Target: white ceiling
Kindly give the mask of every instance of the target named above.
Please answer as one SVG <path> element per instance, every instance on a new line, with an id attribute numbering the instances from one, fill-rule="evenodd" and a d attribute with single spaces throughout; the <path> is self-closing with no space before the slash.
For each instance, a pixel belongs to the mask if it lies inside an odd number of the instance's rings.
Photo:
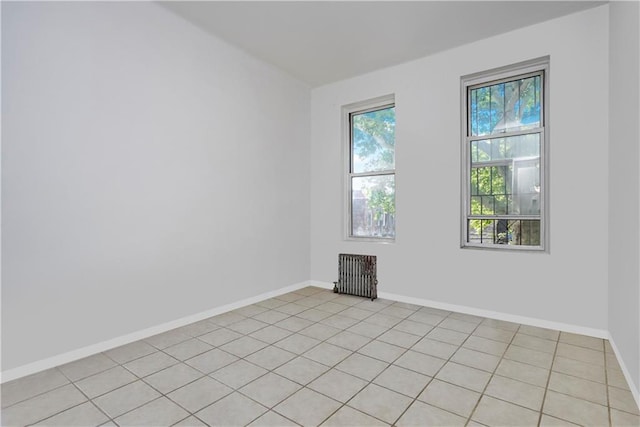
<path id="1" fill-rule="evenodd" d="M 401 63 L 498 34 L 606 3 L 605 1 L 161 1 L 159 3 L 210 33 L 283 70 L 314 87 Z"/>

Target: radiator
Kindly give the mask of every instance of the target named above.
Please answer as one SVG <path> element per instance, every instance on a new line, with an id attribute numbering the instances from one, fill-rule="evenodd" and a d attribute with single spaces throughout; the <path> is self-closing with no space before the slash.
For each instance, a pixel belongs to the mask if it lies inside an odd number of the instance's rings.
<path id="1" fill-rule="evenodd" d="M 372 300 L 377 299 L 377 265 L 376 256 L 371 255 L 351 254 L 338 254 L 338 281 L 334 282 L 334 292 L 342 294 L 347 294 L 366 297 Z"/>

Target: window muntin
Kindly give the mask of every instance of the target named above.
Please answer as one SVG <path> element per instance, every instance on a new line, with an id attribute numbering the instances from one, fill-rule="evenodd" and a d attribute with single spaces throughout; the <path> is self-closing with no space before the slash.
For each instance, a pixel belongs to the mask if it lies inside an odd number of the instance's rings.
<path id="1" fill-rule="evenodd" d="M 543 62 L 536 66 L 529 65 L 524 73 L 521 68 L 503 71 L 499 80 L 492 73 L 485 76 L 477 75 L 467 79 L 463 78 L 465 131 L 463 135 L 463 152 L 464 160 L 462 246 L 519 249 L 544 249 L 545 237 L 545 94 L 545 79 L 548 62 Z"/>
<path id="2" fill-rule="evenodd" d="M 348 237 L 395 240 L 395 105 L 387 103 L 370 108 L 348 112 L 349 136 L 349 229 Z"/>

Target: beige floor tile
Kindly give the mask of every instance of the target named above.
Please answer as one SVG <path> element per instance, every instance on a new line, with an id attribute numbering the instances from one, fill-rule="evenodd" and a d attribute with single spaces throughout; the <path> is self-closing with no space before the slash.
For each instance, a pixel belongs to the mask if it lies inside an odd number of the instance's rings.
<path id="1" fill-rule="evenodd" d="M 160 393 L 153 389 L 142 381 L 140 380 L 93 399 L 93 402 L 109 416 L 113 418 L 117 417 L 129 411 L 145 404 L 160 397 Z"/>
<path id="2" fill-rule="evenodd" d="M 543 413 L 581 425 L 586 426 L 602 427 L 609 424 L 609 419 L 607 407 L 563 394 L 548 390 L 543 407 Z"/>
<path id="3" fill-rule="evenodd" d="M 556 355 L 559 356 L 588 363 L 595 364 L 599 366 L 604 366 L 604 351 L 599 351 L 560 342 L 557 349 Z"/>
<path id="4" fill-rule="evenodd" d="M 477 325 L 479 325 L 485 319 L 482 317 L 478 316 L 464 313 L 456 312 L 451 312 L 448 317 L 454 319 L 462 320 L 466 322 L 473 323 Z"/>
<path id="5" fill-rule="evenodd" d="M 283 300 L 281 301 L 291 302 L 304 298 L 305 296 L 294 292 L 291 292 L 276 296 L 275 298 L 278 299 Z"/>
<path id="6" fill-rule="evenodd" d="M 359 320 L 363 320 L 372 315 L 371 311 L 358 308 L 352 306 L 348 308 L 339 313 L 343 316 L 344 316 Z"/>
<path id="7" fill-rule="evenodd" d="M 164 352 L 177 359 L 182 361 L 186 360 L 203 353 L 212 349 L 212 346 L 203 342 L 203 341 L 196 339 L 192 339 L 177 344 L 169 347 L 163 350 Z"/>
<path id="8" fill-rule="evenodd" d="M 342 305 L 344 304 L 339 304 L 333 301 L 328 301 L 324 303 L 317 306 L 316 305 L 316 309 L 320 310 L 325 311 L 332 314 L 336 314 L 344 310 L 350 306 Z M 359 307 L 362 308 L 364 307 Z"/>
<path id="9" fill-rule="evenodd" d="M 473 335 L 472 335 L 463 343 L 463 347 L 500 357 L 502 357 L 509 344 L 503 342 L 497 341 Z"/>
<path id="10" fill-rule="evenodd" d="M 386 315 L 396 317 L 402 319 L 406 318 L 415 312 L 415 310 L 405 308 L 400 306 L 396 304 L 392 304 L 379 311 L 380 313 Z"/>
<path id="11" fill-rule="evenodd" d="M 235 313 L 248 317 L 252 317 L 269 310 L 267 308 L 260 306 L 256 304 L 252 304 L 252 305 L 245 306 L 232 311 Z"/>
<path id="12" fill-rule="evenodd" d="M 446 360 L 410 350 L 409 350 L 396 360 L 393 364 L 397 366 L 418 372 L 428 376 L 434 376 L 438 371 L 446 362 Z"/>
<path id="13" fill-rule="evenodd" d="M 479 325 L 471 334 L 476 336 L 506 343 L 510 343 L 514 336 L 516 332 L 493 327 L 483 325 Z"/>
<path id="14" fill-rule="evenodd" d="M 550 340 L 518 332 L 514 337 L 512 341 L 512 345 L 518 346 L 530 349 L 544 352 L 553 354 L 556 349 L 557 341 L 553 340 Z"/>
<path id="15" fill-rule="evenodd" d="M 268 370 L 272 370 L 298 356 L 295 354 L 274 346 L 269 346 L 246 357 L 246 360 Z"/>
<path id="16" fill-rule="evenodd" d="M 308 309 L 308 307 L 295 303 L 289 303 L 276 307 L 275 310 L 285 314 L 290 315 L 289 316 L 297 314 Z"/>
<path id="17" fill-rule="evenodd" d="M 565 332 L 561 332 L 560 335 L 559 341 L 562 342 L 582 347 L 588 348 L 599 351 L 604 351 L 604 339 L 598 338 Z"/>
<path id="18" fill-rule="evenodd" d="M 299 384 L 293 382 L 279 375 L 270 372 L 242 387 L 238 391 L 265 406 L 271 408 L 301 388 Z"/>
<path id="19" fill-rule="evenodd" d="M 468 334 L 439 327 L 435 327 L 425 336 L 431 339 L 443 342 L 450 344 L 459 346 L 468 338 Z"/>
<path id="20" fill-rule="evenodd" d="M 300 317 L 292 316 L 273 324 L 280 328 L 285 329 L 292 332 L 297 332 L 305 328 L 307 328 L 315 323 L 310 320 L 304 319 Z"/>
<path id="21" fill-rule="evenodd" d="M 501 359 L 497 356 L 462 347 L 451 357 L 451 361 L 467 366 L 483 370 L 483 371 L 492 372 L 496 369 Z"/>
<path id="22" fill-rule="evenodd" d="M 534 350 L 514 345 L 510 345 L 507 349 L 504 355 L 504 358 L 528 364 L 536 366 L 545 369 L 550 369 L 553 362 L 553 354 Z"/>
<path id="23" fill-rule="evenodd" d="M 575 427 L 579 425 L 572 423 L 568 421 L 553 417 L 546 414 L 541 415 L 540 423 L 539 427 Z"/>
<path id="24" fill-rule="evenodd" d="M 503 359 L 500 363 L 495 373 L 499 375 L 541 387 L 546 387 L 547 382 L 550 374 L 549 370 L 540 368 L 535 366 L 522 363 L 506 359 Z"/>
<path id="25" fill-rule="evenodd" d="M 629 385 L 624 375 L 621 371 L 615 370 L 607 370 L 607 381 L 608 385 L 627 390 L 630 390 Z"/>
<path id="26" fill-rule="evenodd" d="M 522 426 L 536 426 L 538 422 L 539 414 L 538 412 L 507 402 L 484 395 L 481 399 L 471 417 L 473 420 L 489 426 L 509 426 L 513 427 Z"/>
<path id="27" fill-rule="evenodd" d="M 438 327 L 453 330 L 467 334 L 471 333 L 479 326 L 475 323 L 471 323 L 460 320 L 453 318 L 449 317 L 444 319 L 441 323 L 438 324 Z"/>
<path id="28" fill-rule="evenodd" d="M 248 425 L 250 427 L 294 427 L 299 425 L 292 421 L 273 411 L 269 411 L 258 418 Z"/>
<path id="29" fill-rule="evenodd" d="M 115 362 L 103 354 L 100 353 L 57 367 L 70 381 L 76 381 L 104 371 L 116 366 Z"/>
<path id="30" fill-rule="evenodd" d="M 59 387 L 69 383 L 69 381 L 58 369 L 53 368 L 34 374 L 11 381 L 5 383 L 1 385 L 1 396 L 2 408 L 6 407 Z"/>
<path id="31" fill-rule="evenodd" d="M 242 320 L 231 324 L 227 326 L 227 328 L 234 331 L 244 335 L 254 332 L 265 327 L 270 324 L 251 318 L 246 318 Z"/>
<path id="32" fill-rule="evenodd" d="M 427 325 L 434 326 L 438 324 L 443 320 L 444 320 L 445 316 L 428 313 L 422 311 L 418 311 L 407 317 L 407 320 L 419 322 Z"/>
<path id="33" fill-rule="evenodd" d="M 86 397 L 80 393 L 73 385 L 68 384 L 13 405 L 2 410 L 2 426 L 19 426 L 28 425 L 52 416 L 87 401 Z"/>
<path id="34" fill-rule="evenodd" d="M 331 369 L 307 385 L 308 388 L 323 394 L 331 398 L 344 403 L 350 399 L 367 385 L 367 381 L 361 379 L 335 369 Z"/>
<path id="35" fill-rule="evenodd" d="M 466 419 L 454 414 L 419 401 L 414 401 L 404 414 L 400 418 L 396 424 L 399 427 L 413 427 L 436 426 L 456 427 L 465 425 Z"/>
<path id="36" fill-rule="evenodd" d="M 489 396 L 503 400 L 537 411 L 541 410 L 545 392 L 545 388 L 534 386 L 529 384 L 504 377 L 498 376 L 493 376 L 484 393 Z"/>
<path id="37" fill-rule="evenodd" d="M 204 377 L 175 390 L 167 395 L 168 398 L 177 403 L 192 413 L 198 411 L 233 392 L 233 389 L 209 377 Z"/>
<path id="38" fill-rule="evenodd" d="M 267 344 L 254 338 L 247 336 L 242 336 L 242 337 L 223 345 L 219 347 L 222 350 L 241 358 L 245 357 L 267 346 Z"/>
<path id="39" fill-rule="evenodd" d="M 380 427 L 389 426 L 389 424 L 385 423 L 362 412 L 354 409 L 347 406 L 343 406 L 330 417 L 321 425 L 324 427 L 352 427 L 361 426 Z"/>
<path id="40" fill-rule="evenodd" d="M 377 340 L 373 340 L 358 350 L 358 353 L 384 361 L 391 363 L 407 350 L 405 348 L 401 347 Z"/>
<path id="41" fill-rule="evenodd" d="M 160 398 L 146 404 L 115 419 L 116 423 L 122 426 L 147 426 L 151 427 L 166 426 L 170 426 L 190 415 L 185 410 L 165 397 Z"/>
<path id="42" fill-rule="evenodd" d="M 57 426 L 62 427 L 77 427 L 94 425 L 97 426 L 102 424 L 108 421 L 108 417 L 90 402 L 86 402 L 44 420 L 34 425 L 48 426 L 51 427 Z"/>
<path id="43" fill-rule="evenodd" d="M 90 398 L 93 398 L 135 381 L 138 379 L 137 377 L 127 370 L 120 366 L 115 367 L 103 372 L 86 378 L 75 383 L 80 390 Z"/>
<path id="44" fill-rule="evenodd" d="M 173 425 L 172 427 L 208 427 L 207 424 L 206 424 L 194 416 L 191 416 Z"/>
<path id="45" fill-rule="evenodd" d="M 434 378 L 479 392 L 482 392 L 492 376 L 488 372 L 451 362 L 447 362 Z"/>
<path id="46" fill-rule="evenodd" d="M 348 332 L 350 332 L 372 339 L 377 337 L 389 329 L 386 327 L 365 322 L 361 322 L 354 325 L 348 328 Z"/>
<path id="47" fill-rule="evenodd" d="M 253 316 L 252 319 L 271 325 L 287 318 L 291 315 L 280 311 L 272 310 L 268 310 Z"/>
<path id="48" fill-rule="evenodd" d="M 387 314 L 382 313 L 382 311 L 369 316 L 365 320 L 364 318 L 364 322 L 373 324 L 387 328 L 391 328 L 400 323 L 403 319 L 395 316 L 391 316 Z"/>
<path id="49" fill-rule="evenodd" d="M 210 374 L 209 376 L 232 388 L 237 389 L 252 381 L 268 372 L 267 370 L 243 360 L 238 360 Z"/>
<path id="50" fill-rule="evenodd" d="M 400 322 L 393 327 L 393 329 L 408 333 L 422 337 L 433 329 L 433 325 L 428 325 L 424 323 L 419 322 L 405 319 Z"/>
<path id="51" fill-rule="evenodd" d="M 431 377 L 393 365 L 391 365 L 376 377 L 372 382 L 376 384 L 387 388 L 413 398 L 417 396 L 431 380 Z"/>
<path id="52" fill-rule="evenodd" d="M 557 341 L 559 337 L 560 332 L 556 330 L 549 329 L 526 325 L 521 325 L 519 329 L 518 328 L 518 333 L 529 335 L 544 339 L 553 341 Z"/>
<path id="53" fill-rule="evenodd" d="M 388 423 L 393 424 L 412 402 L 412 399 L 400 394 L 373 384 L 370 384 L 348 402 L 348 406 L 359 410 Z"/>
<path id="54" fill-rule="evenodd" d="M 277 342 L 275 346 L 288 351 L 297 355 L 299 355 L 309 350 L 322 342 L 320 340 L 296 333 L 295 333 Z"/>
<path id="55" fill-rule="evenodd" d="M 311 308 L 315 307 L 326 302 L 325 300 L 318 298 L 312 295 L 304 298 L 297 301 L 298 304 Z"/>
<path id="56" fill-rule="evenodd" d="M 206 407 L 195 414 L 196 416 L 209 425 L 222 426 L 244 426 L 256 419 L 269 410 L 267 408 L 248 398 L 237 392 L 235 392 Z"/>
<path id="57" fill-rule="evenodd" d="M 552 368 L 553 371 L 582 378 L 587 380 L 594 381 L 604 384 L 606 381 L 605 371 L 604 367 L 559 356 L 557 356 L 554 361 Z"/>
<path id="58" fill-rule="evenodd" d="M 415 344 L 420 340 L 420 337 L 412 334 L 393 329 L 391 329 L 378 337 L 377 336 L 376 340 L 386 342 L 406 349 L 409 348 Z"/>
<path id="59" fill-rule="evenodd" d="M 450 344 L 443 342 L 434 340 L 427 337 L 424 337 L 413 346 L 411 347 L 411 351 L 412 350 L 444 359 L 448 359 L 458 350 L 459 346 Z"/>
<path id="60" fill-rule="evenodd" d="M 275 370 L 274 372 L 302 385 L 306 385 L 307 384 L 331 368 L 309 359 L 302 357 L 298 357 L 286 363 Z"/>
<path id="61" fill-rule="evenodd" d="M 172 357 L 162 352 L 156 352 L 132 361 L 125 364 L 124 367 L 140 378 L 145 377 L 156 372 L 178 363 L 180 362 Z"/>
<path id="62" fill-rule="evenodd" d="M 640 416 L 621 411 L 615 409 L 611 409 L 611 419 L 613 427 L 636 427 L 640 426 Z"/>
<path id="63" fill-rule="evenodd" d="M 124 364 L 131 361 L 148 355 L 157 351 L 157 349 L 143 341 L 136 341 L 129 344 L 124 345 L 105 352 L 108 357 L 120 364 Z"/>
<path id="64" fill-rule="evenodd" d="M 371 341 L 371 338 L 348 331 L 342 331 L 328 339 L 327 340 L 327 344 L 328 343 L 342 347 L 352 351 L 355 351 Z"/>
<path id="65" fill-rule="evenodd" d="M 238 357 L 216 348 L 185 361 L 186 364 L 196 369 L 205 374 L 208 374 L 227 365 L 232 363 L 238 359 Z"/>
<path id="66" fill-rule="evenodd" d="M 197 322 L 178 328 L 178 331 L 193 337 L 197 337 L 213 331 L 219 328 L 219 326 L 207 320 L 204 320 Z"/>
<path id="67" fill-rule="evenodd" d="M 155 335 L 144 340 L 147 342 L 147 343 L 159 349 L 163 349 L 176 344 L 187 340 L 192 338 L 191 336 L 176 329 L 159 334 Z"/>
<path id="68" fill-rule="evenodd" d="M 634 399 L 632 394 L 630 391 L 613 387 L 608 387 L 609 401 L 610 407 L 627 412 L 636 415 L 640 414 L 638 406 Z"/>
<path id="69" fill-rule="evenodd" d="M 180 363 L 153 374 L 144 378 L 144 381 L 163 394 L 166 394 L 195 380 L 202 377 L 203 373 L 185 364 Z"/>
<path id="70" fill-rule="evenodd" d="M 390 365 L 386 362 L 356 353 L 354 353 L 335 366 L 335 368 L 339 370 L 355 376 L 365 380 L 370 381 Z"/>
<path id="71" fill-rule="evenodd" d="M 287 302 L 277 298 L 269 298 L 271 299 L 264 300 L 256 303 L 256 305 L 270 309 L 274 309 L 282 306 L 286 304 L 287 304 Z M 305 298 L 301 298 L 299 301 Z"/>
<path id="72" fill-rule="evenodd" d="M 465 418 L 469 416 L 474 409 L 481 395 L 482 394 L 452 384 L 435 379 L 427 387 L 424 391 L 417 399 L 421 401 L 456 414 Z"/>
<path id="73" fill-rule="evenodd" d="M 359 320 L 338 314 L 336 314 L 323 319 L 320 323 L 337 328 L 338 329 L 343 330 L 348 328 L 360 322 Z"/>
<path id="74" fill-rule="evenodd" d="M 321 310 L 315 308 L 311 308 L 297 314 L 296 316 L 313 322 L 317 322 L 327 317 L 331 316 L 331 314 Z"/>
<path id="75" fill-rule="evenodd" d="M 310 326 L 299 331 L 298 333 L 302 335 L 322 341 L 326 340 L 342 331 L 340 329 L 319 323 L 317 323 Z"/>
<path id="76" fill-rule="evenodd" d="M 556 372 L 552 372 L 549 381 L 548 389 L 558 392 L 606 406 L 607 404 L 607 393 L 606 386 L 600 383 L 587 380 L 577 377 Z"/>
<path id="77" fill-rule="evenodd" d="M 516 332 L 520 327 L 520 325 L 516 323 L 495 319 L 486 318 L 481 322 L 481 326 L 482 325 L 495 328 L 503 329 L 509 331 Z"/>
<path id="78" fill-rule="evenodd" d="M 293 332 L 271 325 L 250 334 L 248 335 L 261 341 L 271 344 L 275 343 L 287 337 Z"/>
<path id="79" fill-rule="evenodd" d="M 303 426 L 314 426 L 319 425 L 340 407 L 341 403 L 307 388 L 304 388 L 294 394 L 274 408 L 276 412 L 297 423 Z"/>
<path id="80" fill-rule="evenodd" d="M 235 332 L 225 328 L 220 328 L 204 335 L 198 337 L 198 339 L 204 341 L 204 342 L 216 347 L 220 346 L 242 337 L 240 333 Z"/>
<path id="81" fill-rule="evenodd" d="M 334 345 L 323 342 L 303 354 L 305 357 L 331 367 L 334 366 L 353 353 L 351 351 Z"/>

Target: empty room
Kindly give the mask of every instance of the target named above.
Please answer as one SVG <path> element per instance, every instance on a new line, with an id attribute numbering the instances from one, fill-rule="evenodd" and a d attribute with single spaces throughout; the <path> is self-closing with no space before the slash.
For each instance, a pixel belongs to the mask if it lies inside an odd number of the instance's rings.
<path id="1" fill-rule="evenodd" d="M 634 1 L 1 1 L 1 10 L 1 224 L 1 426 L 640 426 L 640 2 Z"/>

